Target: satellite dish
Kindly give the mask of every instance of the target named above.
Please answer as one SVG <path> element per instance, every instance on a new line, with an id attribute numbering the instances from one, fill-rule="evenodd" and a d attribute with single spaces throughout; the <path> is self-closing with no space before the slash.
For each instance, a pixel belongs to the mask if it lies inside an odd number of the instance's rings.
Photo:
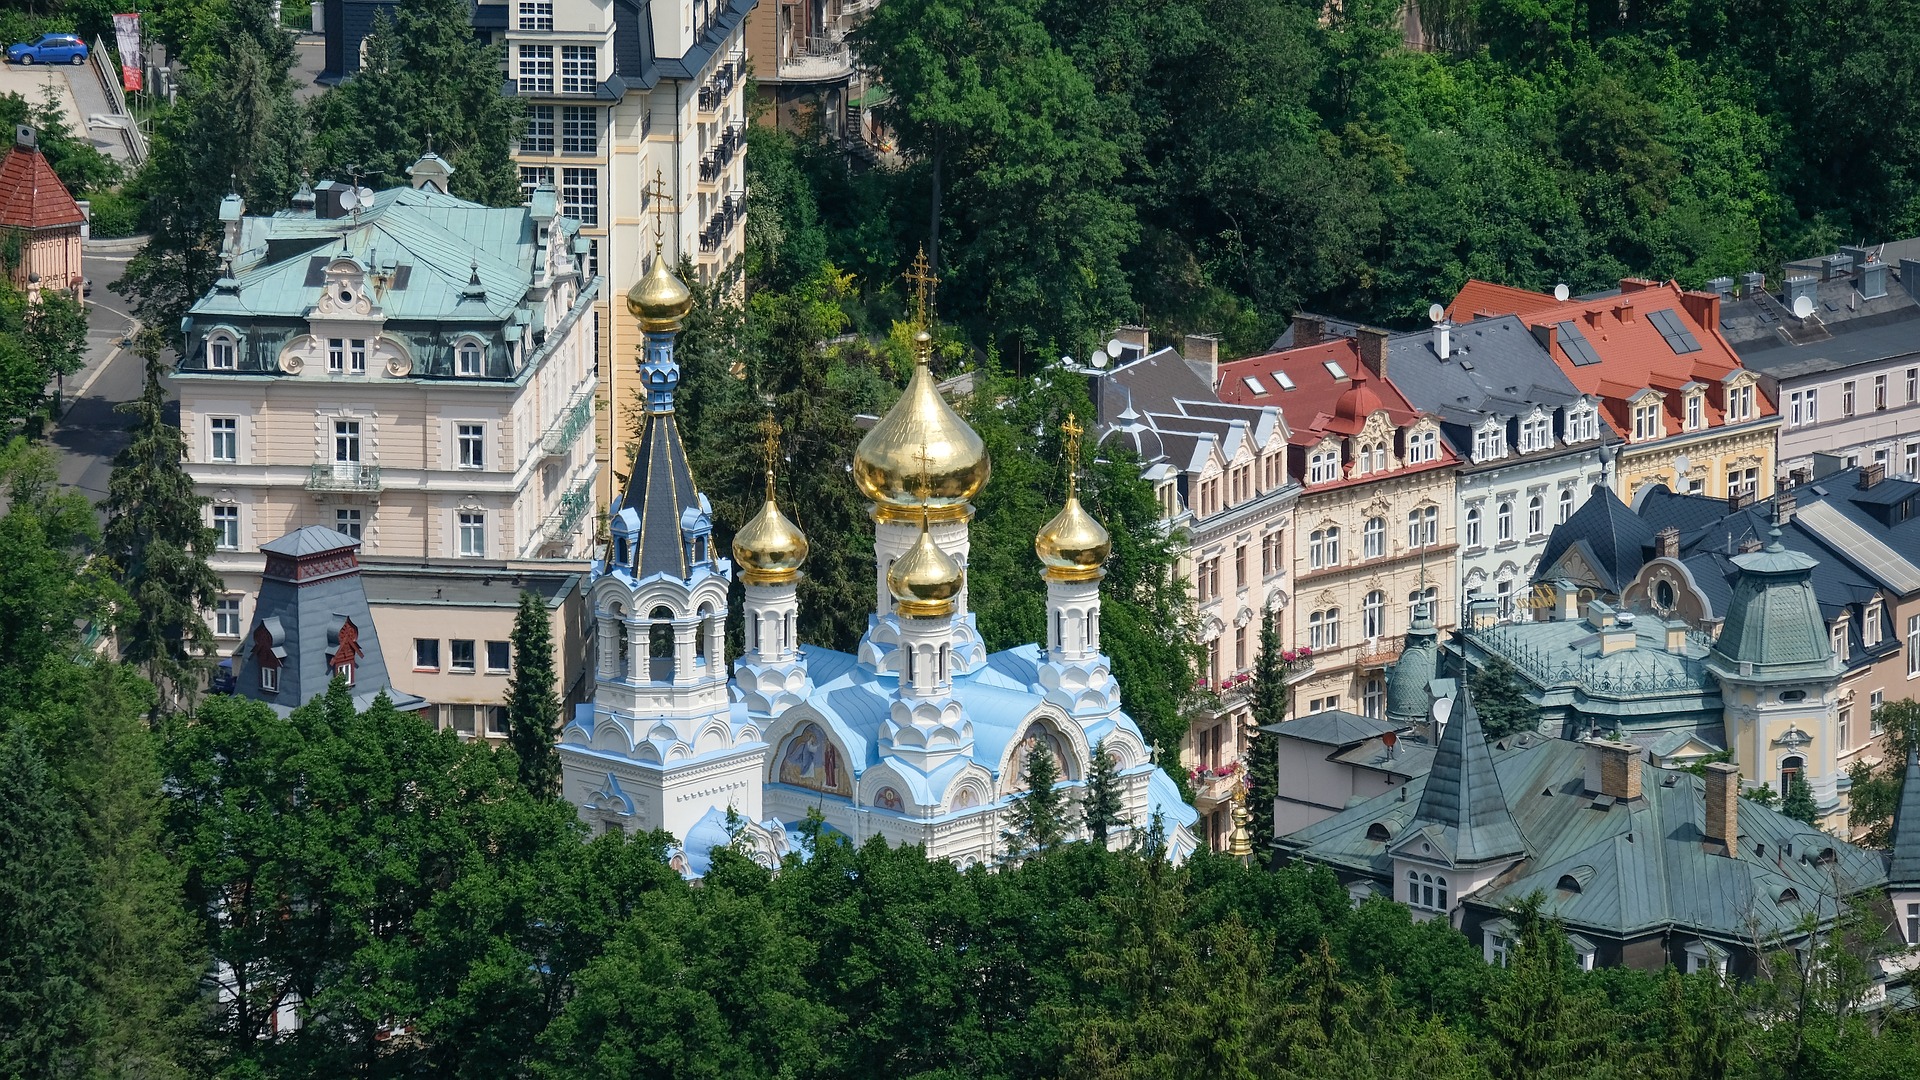
<path id="1" fill-rule="evenodd" d="M 1097 348 L 1092 352 L 1089 362 L 1094 369 L 1105 369 L 1111 358 L 1107 350 Z"/>
<path id="2" fill-rule="evenodd" d="M 1570 289 L 1565 283 L 1559 283 L 1554 287 L 1553 294 L 1556 300 L 1564 302 L 1570 297 Z"/>
<path id="3" fill-rule="evenodd" d="M 1792 307 L 1793 314 L 1798 318 L 1803 320 L 1811 316 L 1814 310 L 1814 303 L 1811 297 L 1804 294 L 1795 298 Z"/>
<path id="4" fill-rule="evenodd" d="M 363 187 L 357 188 L 356 197 L 359 205 L 363 207 L 370 207 L 374 197 L 374 193 L 371 188 Z"/>
<path id="5" fill-rule="evenodd" d="M 1124 347 L 1124 343 L 1117 339 L 1112 339 L 1106 344 L 1105 349 L 1108 356 L 1112 358 L 1118 358 L 1121 354 Z"/>
<path id="6" fill-rule="evenodd" d="M 1437 323 L 1443 321 L 1445 314 L 1445 309 L 1439 302 L 1431 303 L 1427 313 L 1430 322 Z"/>
<path id="7" fill-rule="evenodd" d="M 356 191 L 350 188 L 342 191 L 339 196 L 339 205 L 344 210 L 351 210 L 356 208 L 359 204 Z"/>

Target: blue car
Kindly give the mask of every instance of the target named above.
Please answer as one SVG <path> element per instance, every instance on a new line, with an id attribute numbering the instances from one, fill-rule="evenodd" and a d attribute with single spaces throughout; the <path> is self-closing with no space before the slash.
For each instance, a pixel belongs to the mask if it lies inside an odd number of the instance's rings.
<path id="1" fill-rule="evenodd" d="M 69 63 L 77 66 L 85 63 L 89 55 L 89 48 L 77 35 L 66 33 L 46 33 L 35 42 L 14 44 L 7 49 L 6 57 L 8 62 L 13 64 L 30 65 L 37 63 Z"/>

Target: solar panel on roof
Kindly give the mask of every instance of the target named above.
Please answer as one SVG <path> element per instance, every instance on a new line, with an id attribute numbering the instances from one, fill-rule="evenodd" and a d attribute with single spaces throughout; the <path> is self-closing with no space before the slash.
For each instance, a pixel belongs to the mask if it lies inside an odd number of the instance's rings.
<path id="1" fill-rule="evenodd" d="M 1559 342 L 1570 361 L 1576 366 L 1587 366 L 1600 363 L 1600 358 L 1573 321 L 1564 321 L 1556 324 Z"/>
<path id="2" fill-rule="evenodd" d="M 1677 354 L 1682 355 L 1701 350 L 1699 342 L 1675 312 L 1669 308 L 1649 313 L 1649 322 L 1655 326 L 1671 349 Z"/>

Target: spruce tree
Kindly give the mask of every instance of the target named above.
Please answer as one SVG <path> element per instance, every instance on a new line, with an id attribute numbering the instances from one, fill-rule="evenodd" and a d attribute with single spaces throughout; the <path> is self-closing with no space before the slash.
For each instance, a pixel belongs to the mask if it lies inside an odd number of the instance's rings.
<path id="1" fill-rule="evenodd" d="M 556 681 L 551 630 L 546 604 L 535 592 L 522 591 L 512 635 L 514 669 L 508 687 L 508 741 L 518 759 L 520 783 L 530 791 L 543 797 L 557 794 L 559 768 L 554 746 L 560 720 L 560 707 L 553 688 Z"/>
<path id="2" fill-rule="evenodd" d="M 1816 825 L 1818 817 L 1818 810 L 1811 787 L 1803 776 L 1796 775 L 1785 789 L 1779 811 L 1786 816 L 1810 825 Z"/>
<path id="3" fill-rule="evenodd" d="M 1107 845 L 1110 830 L 1125 827 L 1124 807 L 1116 768 L 1112 760 L 1105 752 L 1103 739 L 1095 744 L 1083 802 L 1084 821 L 1091 838 L 1102 848 Z"/>
<path id="4" fill-rule="evenodd" d="M 1024 761 L 1028 790 L 1009 805 L 1003 838 L 1009 857 L 1016 858 L 1032 852 L 1048 850 L 1057 845 L 1065 835 L 1064 796 L 1055 786 L 1059 777 L 1058 768 L 1051 751 L 1043 738 L 1032 738 L 1029 743 Z"/>
<path id="5" fill-rule="evenodd" d="M 1287 707 L 1286 666 L 1282 659 L 1276 612 L 1268 611 L 1263 619 L 1254 674 L 1254 686 L 1251 704 L 1251 729 L 1248 733 L 1245 755 L 1247 806 L 1251 816 L 1248 826 L 1257 860 L 1263 865 L 1270 857 L 1273 838 L 1273 808 L 1277 795 L 1277 739 L 1261 729 L 1284 721 Z"/>
<path id="6" fill-rule="evenodd" d="M 150 679 L 164 691 L 188 689 L 214 647 L 203 613 L 212 607 L 222 582 L 205 561 L 215 547 L 215 533 L 202 523 L 201 510 L 208 500 L 198 495 L 182 464 L 186 448 L 183 433 L 166 419 L 160 334 L 150 328 L 140 333 L 136 347 L 146 366 L 146 381 L 141 397 L 120 407 L 135 418 L 129 445 L 118 455 L 109 484 L 104 549 L 117 565 L 122 583 L 132 599 L 132 609 L 118 627 L 121 658 L 145 668 Z"/>
<path id="7" fill-rule="evenodd" d="M 1540 721 L 1539 710 L 1525 694 L 1518 671 L 1504 658 L 1492 655 L 1484 665 L 1470 673 L 1472 701 L 1487 739 L 1492 740 L 1536 728 Z"/>
<path id="8" fill-rule="evenodd" d="M 90 893 L 85 857 L 51 771 L 23 725 L 15 724 L 0 740 L 0 1077 L 81 1076 L 81 1062 L 98 1021 L 84 987 Z"/>

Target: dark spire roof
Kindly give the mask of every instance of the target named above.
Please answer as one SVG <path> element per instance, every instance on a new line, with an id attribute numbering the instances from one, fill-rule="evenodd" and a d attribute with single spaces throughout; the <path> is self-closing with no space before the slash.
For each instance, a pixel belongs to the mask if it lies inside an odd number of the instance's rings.
<path id="1" fill-rule="evenodd" d="M 683 580 L 691 573 L 681 526 L 705 514 L 677 427 L 675 413 L 645 413 L 638 451 L 618 513 L 623 519 L 630 510 L 637 516 L 637 533 L 629 559 L 633 574 L 640 579 L 662 572 Z"/>
<path id="2" fill-rule="evenodd" d="M 1654 543 L 1653 530 L 1606 485 L 1596 485 L 1592 494 L 1576 512 L 1552 531 L 1538 564 L 1544 574 L 1571 548 L 1579 546 L 1608 590 L 1617 595 L 1634 577 L 1645 562 L 1646 552 Z"/>
<path id="3" fill-rule="evenodd" d="M 1448 723 L 1440 738 L 1415 817 L 1416 833 L 1437 844 L 1453 865 L 1472 865 L 1525 856 L 1526 849 L 1496 776 L 1484 733 L 1470 699 L 1468 680 L 1462 677 Z"/>
<path id="4" fill-rule="evenodd" d="M 1909 750 L 1902 791 L 1894 819 L 1890 845 L 1891 858 L 1888 870 L 1888 885 L 1895 887 L 1920 887 L 1920 746 Z"/>

